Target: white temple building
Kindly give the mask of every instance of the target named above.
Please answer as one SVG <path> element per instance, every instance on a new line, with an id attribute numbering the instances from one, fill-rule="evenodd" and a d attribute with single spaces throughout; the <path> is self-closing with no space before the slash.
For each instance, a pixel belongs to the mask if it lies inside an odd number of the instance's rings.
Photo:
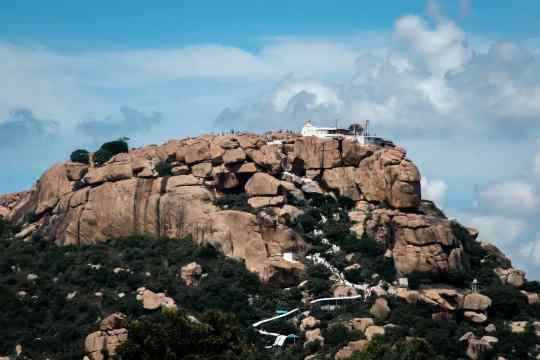
<path id="1" fill-rule="evenodd" d="M 369 135 L 368 129 L 369 121 L 366 121 L 364 125 L 355 124 L 348 129 L 344 129 L 336 127 L 320 127 L 314 126 L 310 120 L 306 120 L 301 131 L 301 136 L 313 136 L 321 138 L 344 139 L 353 139 L 360 144 L 366 145 L 370 144 L 377 145 L 395 146 L 392 141 L 378 137 Z"/>

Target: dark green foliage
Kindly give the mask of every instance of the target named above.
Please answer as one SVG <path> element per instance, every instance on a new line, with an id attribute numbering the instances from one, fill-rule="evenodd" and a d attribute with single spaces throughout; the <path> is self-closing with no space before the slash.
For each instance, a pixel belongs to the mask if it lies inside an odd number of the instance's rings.
<path id="1" fill-rule="evenodd" d="M 86 184 L 85 182 L 81 180 L 78 180 L 73 183 L 73 191 L 76 191 L 81 189 L 86 186 Z"/>
<path id="2" fill-rule="evenodd" d="M 320 215 L 312 210 L 313 211 L 308 211 L 303 214 L 299 215 L 295 220 L 295 224 L 292 224 L 298 232 L 303 233 L 309 233 L 313 231 L 320 220 Z"/>
<path id="3" fill-rule="evenodd" d="M 209 359 L 224 360 L 245 359 L 250 356 L 254 356 L 256 349 L 241 336 L 240 324 L 233 316 L 217 311 L 207 311 L 199 319 L 201 323 L 192 322 L 182 311 L 168 311 L 152 316 L 145 317 L 140 320 L 133 321 L 128 328 L 129 336 L 127 342 L 119 348 L 119 357 L 124 360 L 153 359 Z"/>
<path id="4" fill-rule="evenodd" d="M 306 344 L 305 349 L 306 355 L 309 355 L 314 354 L 319 351 L 322 347 L 320 341 L 318 340 L 313 340 L 315 341 L 311 341 Z"/>
<path id="5" fill-rule="evenodd" d="M 315 297 L 319 297 L 324 296 L 329 294 L 329 290 L 331 285 L 329 278 L 331 274 L 329 270 L 325 267 L 321 265 L 315 265 L 309 267 L 306 272 L 308 282 L 307 286 L 309 290 Z"/>
<path id="6" fill-rule="evenodd" d="M 155 291 L 165 291 L 193 315 L 212 309 L 235 314 L 243 329 L 250 329 L 253 322 L 273 314 L 276 308 L 298 306 L 299 294 L 263 286 L 256 274 L 249 272 L 242 263 L 224 257 L 212 247 L 197 247 L 188 239 L 162 239 L 140 236 L 117 239 L 91 246 L 59 246 L 43 241 L 20 242 L 10 238 L 10 226 L 0 221 L 2 233 L 0 244 L 0 306 L 2 310 L 2 326 L 0 330 L 0 354 L 8 353 L 13 350 L 15 344 L 21 343 L 32 359 L 50 358 L 59 359 L 82 358 L 83 338 L 94 329 L 99 319 L 119 310 L 136 319 L 146 313 L 135 297 L 135 292 L 138 287 L 144 286 Z M 197 288 L 186 287 L 179 277 L 179 268 L 192 261 L 197 261 L 208 275 Z M 28 282 L 25 277 L 30 273 L 36 273 L 40 278 L 34 282 Z M 115 267 L 129 268 L 132 272 L 123 272 L 116 274 L 112 271 Z M 77 290 L 77 296 L 71 301 L 66 300 L 66 294 Z M 28 296 L 21 298 L 17 296 L 17 291 L 25 290 Z M 100 270 L 92 269 L 88 264 L 101 264 Z M 102 299 L 93 294 L 98 291 L 104 294 Z M 121 299 L 116 295 L 121 292 L 127 294 Z M 18 267 L 21 271 L 13 271 L 11 267 Z M 263 342 L 259 336 L 252 339 Z M 250 298 L 254 299 L 250 306 Z"/>
<path id="7" fill-rule="evenodd" d="M 129 150 L 127 142 L 123 138 L 118 140 L 109 142 L 103 144 L 98 151 L 95 152 L 93 158 L 94 163 L 99 166 L 102 165 L 108 161 L 114 156 L 120 153 L 127 153 Z"/>
<path id="8" fill-rule="evenodd" d="M 122 139 L 121 139 L 113 141 L 102 144 L 100 148 L 100 149 L 105 150 L 109 152 L 114 156 L 120 153 L 127 153 L 129 150 L 128 145 L 126 141 Z"/>
<path id="9" fill-rule="evenodd" d="M 350 330 L 342 324 L 337 324 L 327 328 L 324 332 L 323 336 L 325 340 L 325 345 L 336 348 L 339 347 L 344 346 L 350 341 L 354 341 L 360 339 L 361 335 L 358 331 L 352 331 Z"/>
<path id="10" fill-rule="evenodd" d="M 157 172 L 160 177 L 172 176 L 172 165 L 167 161 L 161 160 L 163 161 L 159 161 L 156 165 L 155 168 Z"/>
<path id="11" fill-rule="evenodd" d="M 358 244 L 356 247 L 356 251 L 364 255 L 369 256 L 376 256 L 381 255 L 385 250 L 379 245 L 375 239 L 366 233 L 365 232 L 361 239 L 357 240 Z"/>
<path id="12" fill-rule="evenodd" d="M 392 257 L 388 258 L 387 257 L 383 257 L 383 258 L 376 262 L 374 270 L 382 279 L 388 282 L 392 282 L 395 279 L 396 275 L 396 271 L 393 258 Z"/>
<path id="13" fill-rule="evenodd" d="M 418 272 L 414 272 L 407 275 L 409 288 L 414 290 L 418 289 L 421 285 L 426 284 L 430 284 L 432 281 L 432 274 L 430 273 Z"/>
<path id="14" fill-rule="evenodd" d="M 94 153 L 93 156 L 93 160 L 96 165 L 99 166 L 103 165 L 113 157 L 113 154 L 109 151 L 104 149 L 100 149 Z"/>
<path id="15" fill-rule="evenodd" d="M 24 216 L 23 222 L 26 223 L 33 223 L 38 221 L 39 220 L 39 216 L 34 212 L 36 211 L 32 211 L 28 213 Z"/>
<path id="16" fill-rule="evenodd" d="M 90 160 L 90 155 L 88 151 L 83 149 L 80 149 L 73 151 L 70 156 L 70 160 L 73 162 L 81 163 L 85 164 L 89 164 Z"/>
<path id="17" fill-rule="evenodd" d="M 510 326 L 502 323 L 497 323 L 497 331 L 496 335 L 499 340 L 495 348 L 496 352 L 508 359 L 536 359 L 536 353 L 531 351 L 538 343 L 538 338 L 536 337 L 534 327 L 529 323 L 524 333 L 512 333 Z"/>
<path id="18" fill-rule="evenodd" d="M 249 196 L 245 193 L 233 194 L 226 194 L 222 196 L 215 199 L 214 204 L 222 209 L 231 210 L 236 210 L 249 212 L 253 212 L 253 209 L 248 203 Z"/>
<path id="19" fill-rule="evenodd" d="M 524 284 L 523 289 L 524 290 L 530 292 L 540 293 L 540 282 L 538 281 L 528 281 Z"/>
<path id="20" fill-rule="evenodd" d="M 353 360 L 432 360 L 437 359 L 433 350 L 426 341 L 418 339 L 405 340 L 404 339 L 394 343 L 390 343 L 380 338 L 376 338 L 375 340 L 371 341 L 366 350 L 362 352 L 355 353 L 350 359 Z"/>
<path id="21" fill-rule="evenodd" d="M 519 315 L 522 309 L 526 307 L 526 300 L 519 290 L 507 285 L 503 285 L 499 286 L 491 286 L 482 291 L 483 294 L 491 298 L 492 304 L 489 310 L 489 316 L 494 318 L 511 319 Z"/>

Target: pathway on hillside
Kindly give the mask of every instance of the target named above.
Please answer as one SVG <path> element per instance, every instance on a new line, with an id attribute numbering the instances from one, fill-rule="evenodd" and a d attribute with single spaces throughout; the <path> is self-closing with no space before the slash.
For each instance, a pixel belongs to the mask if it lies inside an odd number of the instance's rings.
<path id="1" fill-rule="evenodd" d="M 310 305 L 325 302 L 334 302 L 348 300 L 354 300 L 358 299 L 367 300 L 371 294 L 373 288 L 366 284 L 354 284 L 347 280 L 342 272 L 330 263 L 319 253 L 316 253 L 307 257 L 311 261 L 316 264 L 320 264 L 329 270 L 338 280 L 338 284 L 362 290 L 363 294 L 351 296 L 329 297 L 315 299 L 309 302 Z M 275 321 L 279 319 L 286 318 L 301 311 L 299 307 L 285 313 L 261 320 L 251 325 L 258 330 L 257 331 L 260 335 L 271 336 L 275 338 L 274 343 L 266 348 L 280 347 L 284 345 L 287 338 L 295 335 L 293 334 L 287 335 L 276 333 L 268 332 L 262 329 L 257 329 L 260 326 Z"/>

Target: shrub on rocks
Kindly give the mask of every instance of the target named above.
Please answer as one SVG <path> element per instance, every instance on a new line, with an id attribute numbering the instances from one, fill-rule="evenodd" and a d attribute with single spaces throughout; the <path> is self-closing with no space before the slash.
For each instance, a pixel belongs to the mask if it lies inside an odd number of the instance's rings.
<path id="1" fill-rule="evenodd" d="M 70 156 L 70 161 L 78 163 L 89 164 L 90 160 L 90 153 L 86 150 L 82 149 L 78 149 L 78 150 L 73 151 Z"/>
<path id="2" fill-rule="evenodd" d="M 101 145 L 100 149 L 94 153 L 93 160 L 95 164 L 99 166 L 102 165 L 108 161 L 114 156 L 121 153 L 127 153 L 129 150 L 127 142 L 123 139 L 119 139 L 119 140 L 108 142 Z"/>
<path id="3" fill-rule="evenodd" d="M 156 172 L 157 172 L 159 177 L 173 176 L 172 175 L 172 166 L 168 161 L 164 161 L 162 160 L 157 163 L 155 167 Z"/>
<path id="4" fill-rule="evenodd" d="M 103 165 L 113 157 L 113 154 L 109 151 L 104 149 L 100 149 L 94 153 L 93 156 L 93 160 L 96 165 L 99 166 Z"/>
<path id="5" fill-rule="evenodd" d="M 215 199 L 214 204 L 215 205 L 224 210 L 236 210 L 249 212 L 253 211 L 252 207 L 248 204 L 248 199 L 249 199 L 248 195 L 244 193 L 238 194 L 226 194 L 222 196 Z"/>

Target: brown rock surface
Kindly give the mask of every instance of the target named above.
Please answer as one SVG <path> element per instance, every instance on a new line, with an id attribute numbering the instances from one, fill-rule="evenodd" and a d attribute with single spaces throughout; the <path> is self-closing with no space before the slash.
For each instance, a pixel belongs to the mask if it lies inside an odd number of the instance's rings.
<path id="1" fill-rule="evenodd" d="M 125 236 L 135 233 L 145 233 L 161 236 L 179 237 L 192 234 L 198 243 L 212 242 L 227 255 L 245 259 L 247 266 L 269 280 L 277 271 L 270 258 L 288 249 L 302 249 L 305 244 L 297 234 L 283 225 L 283 214 L 299 215 L 295 209 L 286 210 L 285 200 L 301 201 L 313 194 L 324 194 L 327 188 L 339 195 L 350 196 L 360 204 L 350 215 L 357 222 L 352 229 L 360 237 L 365 233 L 390 249 L 387 256 L 393 256 L 398 272 L 403 275 L 416 271 L 436 273 L 463 270 L 466 266 L 462 243 L 453 235 L 451 222 L 444 218 L 413 213 L 420 201 L 419 170 L 406 158 L 404 149 L 388 147 L 366 146 L 350 142 L 299 136 L 286 133 L 270 133 L 262 136 L 251 134 L 206 135 L 196 138 L 170 141 L 160 146 L 149 146 L 118 155 L 102 167 L 88 167 L 88 171 L 74 191 L 75 181 L 86 171 L 87 165 L 69 163 L 56 165 L 46 172 L 32 189 L 10 202 L 0 203 L 0 215 L 20 225 L 34 214 L 37 219 L 28 230 L 28 238 L 36 229 L 42 238 L 62 244 L 91 244 L 113 237 Z M 274 225 L 267 224 L 252 214 L 221 211 L 212 204 L 214 196 L 241 191 L 243 186 L 253 206 L 272 206 L 281 219 Z M 173 167 L 173 176 L 158 178 L 154 168 L 158 161 L 168 161 Z M 388 203 L 394 209 L 378 208 L 377 203 Z M 283 144 L 267 144 L 274 140 L 281 140 Z M 407 214 L 401 213 L 401 209 L 407 209 Z"/>
<path id="2" fill-rule="evenodd" d="M 335 356 L 335 360 L 339 360 L 346 359 L 350 358 L 355 352 L 360 352 L 366 349 L 369 343 L 369 341 L 365 340 L 360 340 L 356 341 L 352 341 L 347 344 L 348 345 L 344 347 L 339 350 L 338 351 Z"/>
<path id="3" fill-rule="evenodd" d="M 304 345 L 304 347 L 307 343 L 315 341 L 319 341 L 322 347 L 323 344 L 324 346 L 324 339 L 319 328 L 317 328 L 315 329 L 306 331 L 305 335 L 306 339 Z"/>
<path id="4" fill-rule="evenodd" d="M 484 295 L 477 293 L 471 293 L 464 296 L 462 308 L 466 310 L 477 311 L 485 311 L 490 307 L 492 302 L 490 298 Z"/>
<path id="5" fill-rule="evenodd" d="M 188 143 L 185 148 L 184 157 L 186 164 L 192 164 L 210 159 L 211 156 L 210 151 L 210 145 L 207 140 L 201 139 L 197 139 Z"/>
<path id="6" fill-rule="evenodd" d="M 90 360 L 103 360 L 109 357 L 114 357 L 119 346 L 127 340 L 128 334 L 127 329 L 121 327 L 123 320 L 127 317 L 123 314 L 119 313 L 115 313 L 104 319 L 100 324 L 100 329 L 88 335 L 85 340 L 85 351 Z"/>
<path id="7" fill-rule="evenodd" d="M 521 288 L 525 283 L 525 272 L 517 269 L 513 268 L 504 269 L 499 267 L 494 270 L 496 274 L 499 278 L 503 284 L 507 284 L 515 288 Z"/>
<path id="8" fill-rule="evenodd" d="M 355 201 L 361 200 L 361 195 L 355 180 L 358 175 L 357 168 L 351 167 L 340 167 L 338 168 L 330 169 L 325 171 L 322 179 L 325 183 L 327 187 L 333 190 L 337 191 L 338 195 L 348 197 Z"/>
<path id="9" fill-rule="evenodd" d="M 302 319 L 300 327 L 301 331 L 305 331 L 316 327 L 320 324 L 320 320 L 312 316 L 309 316 Z"/>
<path id="10" fill-rule="evenodd" d="M 277 179 L 270 175 L 265 173 L 255 173 L 250 179 L 245 186 L 246 193 L 250 196 L 271 196 L 278 195 L 278 190 L 280 183 Z"/>
<path id="11" fill-rule="evenodd" d="M 454 234 L 451 222 L 447 219 L 415 214 L 404 214 L 393 217 L 392 221 L 395 235 L 393 253 L 396 268 L 400 277 L 417 271 L 435 274 L 451 272 L 458 273 L 465 271 L 466 266 L 463 247 Z"/>
<path id="12" fill-rule="evenodd" d="M 359 331 L 364 332 L 369 326 L 374 325 L 374 322 L 372 318 L 364 317 L 366 318 L 356 318 L 352 319 L 349 323 L 351 328 Z"/>
<path id="13" fill-rule="evenodd" d="M 181 268 L 181 277 L 188 287 L 194 287 L 198 286 L 202 273 L 202 266 L 195 262 L 193 262 L 186 265 Z"/>
<path id="14" fill-rule="evenodd" d="M 246 155 L 244 151 L 240 148 L 233 148 L 235 149 L 226 150 L 223 156 L 223 162 L 226 164 L 233 164 L 241 162 L 245 160 L 246 159 Z"/>
<path id="15" fill-rule="evenodd" d="M 285 200 L 286 199 L 282 196 L 270 196 L 272 197 L 264 196 L 256 196 L 258 197 L 253 197 L 249 198 L 248 203 L 251 207 L 256 208 L 272 206 L 279 206 L 284 204 Z"/>
<path id="16" fill-rule="evenodd" d="M 386 320 L 390 314 L 391 312 L 390 308 L 389 308 L 387 300 L 384 298 L 377 298 L 375 302 L 371 308 L 370 309 L 370 313 L 376 318 L 380 320 Z"/>
<path id="17" fill-rule="evenodd" d="M 301 137 L 296 140 L 294 144 L 294 151 L 292 155 L 292 162 L 297 164 L 306 170 L 311 169 L 328 169 L 336 167 L 341 164 L 341 155 L 339 149 L 339 144 L 337 140 L 329 139 L 323 139 L 315 137 Z"/>

